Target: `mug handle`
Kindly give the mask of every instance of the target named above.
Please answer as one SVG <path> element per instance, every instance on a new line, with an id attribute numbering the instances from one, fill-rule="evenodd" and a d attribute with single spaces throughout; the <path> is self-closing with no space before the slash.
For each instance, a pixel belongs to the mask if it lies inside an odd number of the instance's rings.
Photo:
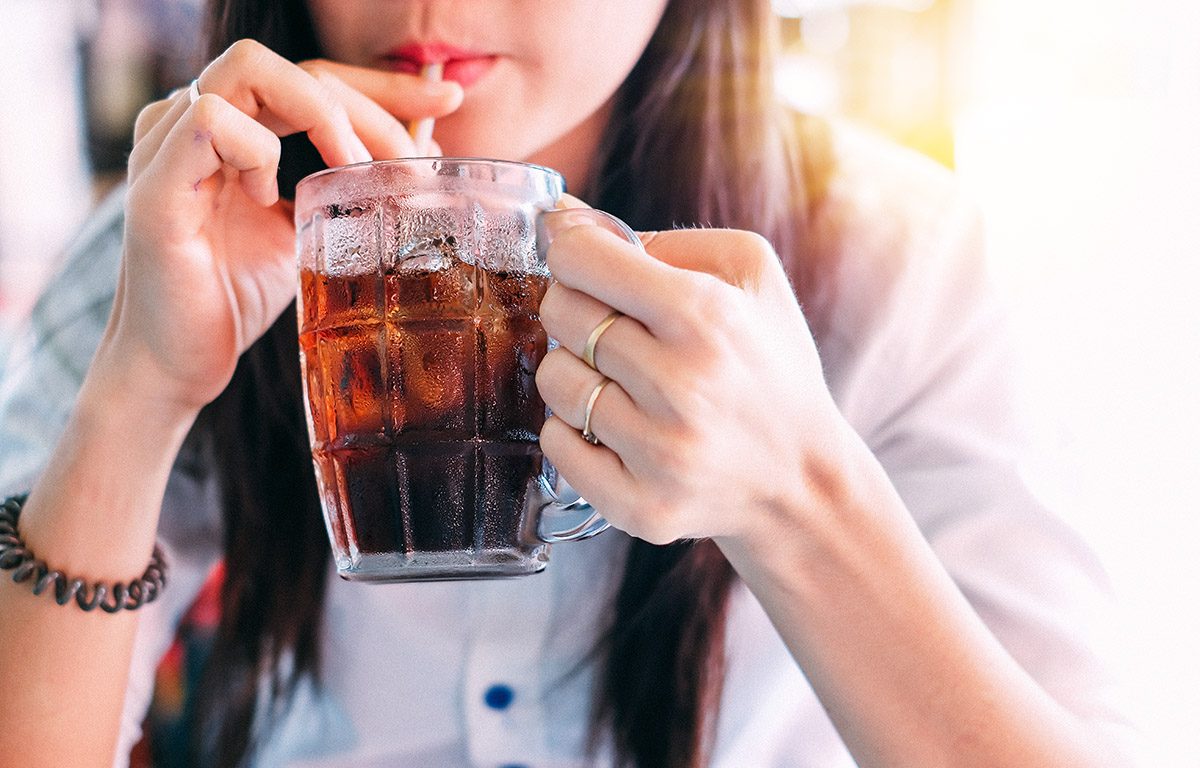
<path id="1" fill-rule="evenodd" d="M 544 500 L 538 507 L 537 535 L 543 542 L 554 543 L 587 539 L 606 530 L 611 525 L 586 500 L 578 496 L 572 500 L 565 500 L 560 492 L 559 474 L 550 461 L 544 460 L 539 482 Z M 607 212 L 590 208 L 565 208 L 540 213 L 537 222 L 537 246 L 542 261 L 552 238 L 544 220 L 550 217 L 561 218 L 570 217 L 568 221 L 586 218 L 642 249 L 641 240 L 625 222 Z M 557 342 L 550 340 L 551 346 L 557 346 Z"/>

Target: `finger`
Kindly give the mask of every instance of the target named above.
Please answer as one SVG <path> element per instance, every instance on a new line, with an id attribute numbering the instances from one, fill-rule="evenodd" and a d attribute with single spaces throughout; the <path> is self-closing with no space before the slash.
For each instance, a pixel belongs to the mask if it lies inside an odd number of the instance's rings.
<path id="1" fill-rule="evenodd" d="M 659 372 L 655 364 L 660 362 L 667 352 L 662 343 L 653 337 L 637 319 L 622 315 L 608 326 L 594 345 L 594 362 L 597 370 L 618 382 L 639 408 L 653 410 L 659 397 L 652 377 Z M 547 332 L 582 362 L 584 348 L 592 332 L 612 312 L 611 307 L 582 292 L 554 282 L 547 290 L 540 307 L 540 319 Z"/>
<path id="2" fill-rule="evenodd" d="M 416 156 L 418 152 L 414 143 L 403 123 L 396 118 L 376 102 L 359 91 L 351 87 L 330 71 L 320 68 L 309 71 L 314 78 L 333 93 L 346 110 L 353 128 L 374 159 L 390 159 Z"/>
<path id="3" fill-rule="evenodd" d="M 306 133 L 327 165 L 334 166 L 371 160 L 371 156 L 354 131 L 346 110 L 330 92 L 305 71 L 259 43 L 243 39 L 231 46 L 202 72 L 198 80 L 200 93 L 218 95 L 241 111 L 260 122 L 277 135 L 284 136 L 299 132 Z"/>
<path id="4" fill-rule="evenodd" d="M 589 294 L 610 307 L 638 320 L 656 337 L 669 332 L 673 327 L 674 306 L 680 296 L 686 296 L 685 273 L 649 256 L 641 249 L 573 211 L 556 211 L 542 215 L 549 241 L 546 258 L 548 268 L 556 280 L 569 288 Z"/>
<path id="5" fill-rule="evenodd" d="M 129 158 L 129 180 L 134 180 L 157 153 L 162 143 L 174 125 L 187 110 L 190 105 L 186 92 L 179 91 L 170 99 L 151 104 L 140 113 L 135 124 L 135 142 Z"/>
<path id="6" fill-rule="evenodd" d="M 153 102 L 147 105 L 139 112 L 135 121 L 133 141 L 136 145 L 149 131 L 153 127 L 158 124 L 161 120 L 177 103 L 178 92 L 165 99 Z"/>
<path id="7" fill-rule="evenodd" d="M 174 125 L 165 140 L 159 153 L 165 160 L 156 167 L 164 204 L 170 204 L 173 198 L 191 202 L 200 191 L 202 183 L 227 166 L 239 172 L 241 184 L 251 198 L 265 206 L 273 205 L 278 199 L 276 179 L 280 148 L 278 137 L 243 112 L 212 93 L 200 97 Z M 197 217 L 208 215 L 203 206 L 184 206 L 194 211 Z"/>
<path id="8" fill-rule="evenodd" d="M 771 271 L 782 274 L 782 267 L 770 242 L 756 233 L 742 230 L 724 229 L 680 229 L 655 232 L 639 233 L 643 246 L 650 255 L 663 263 L 680 269 L 710 274 L 733 286 L 753 290 L 761 284 L 765 273 Z"/>
<path id="9" fill-rule="evenodd" d="M 401 120 L 418 119 L 428 117 L 442 117 L 454 111 L 461 105 L 464 94 L 461 85 L 453 81 L 428 81 L 415 74 L 393 72 L 364 68 L 326 60 L 314 60 L 300 65 L 308 71 L 325 71 L 335 76 L 349 87 L 363 94 L 393 116 Z"/>
<path id="10" fill-rule="evenodd" d="M 622 456 L 633 449 L 638 436 L 645 433 L 650 425 L 618 382 L 612 380 L 600 390 L 592 404 L 591 418 L 587 420 L 587 405 L 598 385 L 605 381 L 605 377 L 589 368 L 567 351 L 560 348 L 547 353 L 536 372 L 535 380 L 543 400 L 553 413 L 581 432 L 585 425 L 605 444 Z"/>
<path id="11" fill-rule="evenodd" d="M 618 455 L 604 445 L 591 445 L 583 439 L 577 429 L 556 416 L 551 415 L 546 421 L 540 434 L 540 444 L 544 454 L 573 488 L 616 526 L 620 528 L 628 516 L 625 509 L 636 496 L 636 482 L 623 465 Z"/>

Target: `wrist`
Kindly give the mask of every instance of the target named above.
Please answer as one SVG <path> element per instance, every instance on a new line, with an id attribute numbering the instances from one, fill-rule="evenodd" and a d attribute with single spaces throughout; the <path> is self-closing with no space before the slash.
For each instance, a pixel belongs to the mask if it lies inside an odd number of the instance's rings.
<path id="1" fill-rule="evenodd" d="M 115 422 L 130 420 L 158 433 L 178 434 L 181 441 L 204 405 L 175 394 L 173 382 L 161 374 L 159 367 L 146 361 L 148 356 L 125 348 L 107 339 L 99 347 L 82 385 L 76 405 L 76 412 Z"/>
<path id="2" fill-rule="evenodd" d="M 81 388 L 68 423 L 45 470 L 31 492 L 21 518 L 21 532 L 29 548 L 52 567 L 90 581 L 129 581 L 141 576 L 152 552 L 165 485 L 176 457 L 199 410 L 147 398 L 135 365 L 112 366 L 106 352 L 98 352 Z"/>
<path id="3" fill-rule="evenodd" d="M 835 408 L 819 429 L 822 439 L 813 441 L 771 487 L 771 494 L 763 499 L 743 530 L 736 535 L 715 540 L 742 577 L 749 582 L 765 578 L 774 584 L 802 588 L 809 577 L 816 580 L 808 584 L 819 591 L 828 587 L 827 581 L 840 569 L 853 569 L 855 561 L 867 554 L 856 550 L 861 545 L 898 535 L 905 537 L 915 525 L 878 460 L 851 426 Z"/>
<path id="4" fill-rule="evenodd" d="M 863 764 L 916 764 L 1029 765 L 1059 754 L 1056 764 L 1099 764 L 1082 758 L 1092 747 L 1064 711 L 1017 664 L 991 634 L 929 546 L 879 462 L 847 424 L 805 461 L 790 499 L 756 535 L 716 541 L 763 608 L 847 742 Z"/>

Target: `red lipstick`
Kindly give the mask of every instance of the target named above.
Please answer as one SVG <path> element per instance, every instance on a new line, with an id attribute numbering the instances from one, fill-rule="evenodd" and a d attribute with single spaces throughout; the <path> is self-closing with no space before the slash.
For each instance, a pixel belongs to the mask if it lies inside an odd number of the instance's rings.
<path id="1" fill-rule="evenodd" d="M 470 86 L 484 76 L 496 62 L 497 56 L 482 52 L 468 50 L 440 42 L 409 43 L 385 54 L 384 58 L 388 66 L 395 71 L 418 74 L 423 66 L 430 63 L 444 63 L 443 79 L 456 81 L 465 88 Z"/>

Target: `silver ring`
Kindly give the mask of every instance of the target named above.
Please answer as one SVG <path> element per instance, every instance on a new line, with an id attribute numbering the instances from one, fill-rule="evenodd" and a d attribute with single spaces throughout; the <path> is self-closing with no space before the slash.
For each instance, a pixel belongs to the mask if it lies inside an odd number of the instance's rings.
<path id="1" fill-rule="evenodd" d="M 591 445 L 599 445 L 601 440 L 592 432 L 590 424 L 595 404 L 601 392 L 612 381 L 606 377 L 593 388 L 586 404 L 584 418 L 583 428 L 581 434 L 582 438 Z"/>
<path id="2" fill-rule="evenodd" d="M 187 88 L 187 92 L 189 105 L 195 104 L 201 95 L 198 86 L 198 79 L 193 79 Z"/>

